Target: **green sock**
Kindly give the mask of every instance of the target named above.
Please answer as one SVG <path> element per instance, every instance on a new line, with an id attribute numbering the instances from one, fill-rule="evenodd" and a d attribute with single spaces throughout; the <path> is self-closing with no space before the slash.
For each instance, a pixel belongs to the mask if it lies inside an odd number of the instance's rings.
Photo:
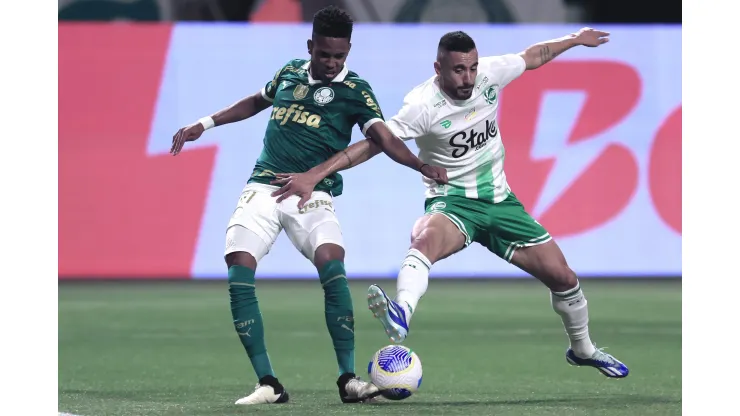
<path id="1" fill-rule="evenodd" d="M 229 290 L 232 314 L 236 331 L 250 359 L 258 379 L 268 375 L 274 375 L 264 341 L 264 329 L 262 317 L 255 292 L 255 271 L 246 267 L 236 265 L 229 268 L 228 273 Z"/>
<path id="2" fill-rule="evenodd" d="M 353 306 L 351 297 L 346 278 L 346 274 L 343 263 L 335 260 L 327 263 L 320 272 L 319 276 L 325 295 L 325 314 L 326 322 L 334 347 L 339 368 L 339 374 L 355 373 L 354 346 L 354 329 Z"/>

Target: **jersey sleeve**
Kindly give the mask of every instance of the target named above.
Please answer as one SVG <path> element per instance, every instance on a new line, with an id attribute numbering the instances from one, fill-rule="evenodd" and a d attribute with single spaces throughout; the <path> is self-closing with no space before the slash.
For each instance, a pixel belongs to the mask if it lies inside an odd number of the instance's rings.
<path id="1" fill-rule="evenodd" d="M 377 122 L 382 122 L 384 119 L 382 112 L 375 96 L 370 86 L 363 82 L 357 82 L 355 88 L 353 88 L 349 105 L 354 121 L 361 129 L 364 136 L 368 128 Z"/>
<path id="2" fill-rule="evenodd" d="M 395 115 L 386 123 L 394 135 L 404 140 L 417 139 L 426 134 L 426 120 L 424 107 L 417 104 L 408 99 L 405 99 L 402 107 L 396 115 Z"/>
<path id="3" fill-rule="evenodd" d="M 270 102 L 273 102 L 277 89 L 278 84 L 279 82 L 279 78 L 282 72 L 284 67 L 275 73 L 273 79 L 266 84 L 261 91 L 261 94 L 264 99 Z"/>
<path id="4" fill-rule="evenodd" d="M 483 72 L 494 79 L 500 86 L 502 88 L 523 74 L 526 69 L 526 64 L 523 58 L 517 54 L 508 54 L 506 55 L 486 57 L 479 60 L 479 72 Z"/>

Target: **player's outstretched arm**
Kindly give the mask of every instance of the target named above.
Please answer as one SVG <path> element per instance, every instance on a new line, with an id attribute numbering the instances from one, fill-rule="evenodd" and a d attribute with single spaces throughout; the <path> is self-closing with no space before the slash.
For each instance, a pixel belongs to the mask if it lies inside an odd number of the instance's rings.
<path id="1" fill-rule="evenodd" d="M 600 31 L 586 27 L 575 33 L 560 38 L 538 43 L 531 46 L 519 54 L 525 61 L 527 70 L 536 69 L 550 61 L 567 50 L 580 45 L 590 47 L 596 47 L 609 41 L 609 32 Z"/>
<path id="2" fill-rule="evenodd" d="M 271 103 L 263 97 L 261 90 L 253 95 L 247 97 L 217 112 L 210 116 L 204 117 L 192 124 L 180 129 L 173 137 L 172 145 L 170 153 L 176 155 L 180 152 L 185 142 L 197 140 L 203 133 L 206 130 L 213 127 L 236 122 L 244 120 L 253 116 L 271 106 Z"/>
<path id="3" fill-rule="evenodd" d="M 403 165 L 420 172 L 425 176 L 433 180 L 439 184 L 446 184 L 448 181 L 446 169 L 426 164 L 413 154 L 400 138 L 396 137 L 391 131 L 386 124 L 381 122 L 372 124 L 365 133 L 369 140 L 375 144 L 386 154 L 396 162 Z"/>
<path id="4" fill-rule="evenodd" d="M 280 202 L 292 195 L 297 195 L 301 197 L 297 207 L 302 208 L 306 201 L 307 202 L 315 186 L 323 179 L 337 172 L 348 169 L 363 163 L 381 152 L 381 149 L 376 144 L 369 140 L 365 139 L 360 141 L 337 153 L 328 160 L 304 173 L 276 173 L 276 179 L 271 181 L 271 185 L 278 185 L 282 187 L 275 191 L 271 196 L 278 196 L 277 202 Z"/>
<path id="5" fill-rule="evenodd" d="M 337 172 L 357 166 L 367 161 L 378 154 L 382 152 L 381 148 L 371 140 L 366 139 L 358 142 L 350 146 L 346 149 L 337 153 L 325 162 L 315 167 L 309 171 L 320 179 L 327 177 Z"/>
<path id="6" fill-rule="evenodd" d="M 310 197 L 311 193 L 318 182 L 332 174 L 361 164 L 383 151 L 396 162 L 408 166 L 440 184 L 446 184 L 448 181 L 446 169 L 425 164 L 414 155 L 403 142 L 392 133 L 384 123 L 378 122 L 369 127 L 366 133 L 368 138 L 360 141 L 337 153 L 325 162 L 304 173 L 278 173 L 275 180 L 271 181 L 271 185 L 278 185 L 282 187 L 271 194 L 278 197 L 277 203 L 293 195 L 301 196 L 297 206 L 301 209 Z"/>

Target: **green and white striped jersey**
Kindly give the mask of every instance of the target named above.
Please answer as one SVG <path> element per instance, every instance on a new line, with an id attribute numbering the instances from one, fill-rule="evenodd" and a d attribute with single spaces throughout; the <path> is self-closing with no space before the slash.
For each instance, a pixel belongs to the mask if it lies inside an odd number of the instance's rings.
<path id="1" fill-rule="evenodd" d="M 504 171 L 505 152 L 497 121 L 500 90 L 522 74 L 526 68 L 523 58 L 516 54 L 479 58 L 478 72 L 471 98 L 463 101 L 452 99 L 441 90 L 435 76 L 416 87 L 405 96 L 402 109 L 386 123 L 394 134 L 405 140 L 414 139 L 419 149 L 418 157 L 426 163 L 447 168 L 449 185 L 438 185 L 432 180 L 424 178 L 427 198 L 446 195 L 456 195 L 474 199 L 490 200 L 496 203 L 503 201 L 510 192 Z"/>

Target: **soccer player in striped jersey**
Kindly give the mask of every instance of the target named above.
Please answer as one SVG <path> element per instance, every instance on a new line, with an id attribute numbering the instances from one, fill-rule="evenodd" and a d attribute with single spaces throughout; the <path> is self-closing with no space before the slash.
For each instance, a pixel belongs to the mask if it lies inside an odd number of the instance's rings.
<path id="1" fill-rule="evenodd" d="M 427 290 L 429 271 L 434 263 L 463 249 L 473 242 L 479 243 L 501 258 L 539 279 L 550 289 L 552 307 L 561 318 L 571 344 L 566 352 L 567 362 L 573 365 L 594 367 L 608 377 L 621 378 L 628 375 L 629 370 L 622 362 L 594 346 L 589 336 L 587 303 L 576 275 L 569 267 L 561 250 L 544 227 L 527 213 L 508 184 L 504 168 L 505 152 L 497 117 L 500 91 L 525 71 L 538 68 L 574 46 L 596 47 L 609 41 L 608 33 L 586 28 L 567 36 L 533 45 L 521 53 L 479 58 L 473 38 L 462 32 L 452 32 L 443 36 L 439 42 L 434 76 L 416 87 L 406 95 L 402 108 L 387 124 L 395 135 L 405 140 L 414 139 L 420 150 L 419 157 L 423 162 L 446 168 L 449 181 L 446 185 L 424 178 L 426 188 L 425 215 L 418 219 L 412 230 L 412 243 L 398 275 L 396 296 L 392 300 L 378 284 L 368 288 L 368 307 L 380 321 L 391 340 L 398 343 L 403 342 L 409 331 L 409 324 L 420 299 Z M 370 140 L 363 140 L 348 148 L 344 155 L 335 157 L 300 176 L 289 175 L 293 183 L 279 192 L 285 195 L 302 194 L 318 181 L 334 172 L 360 164 L 380 152 Z"/>

